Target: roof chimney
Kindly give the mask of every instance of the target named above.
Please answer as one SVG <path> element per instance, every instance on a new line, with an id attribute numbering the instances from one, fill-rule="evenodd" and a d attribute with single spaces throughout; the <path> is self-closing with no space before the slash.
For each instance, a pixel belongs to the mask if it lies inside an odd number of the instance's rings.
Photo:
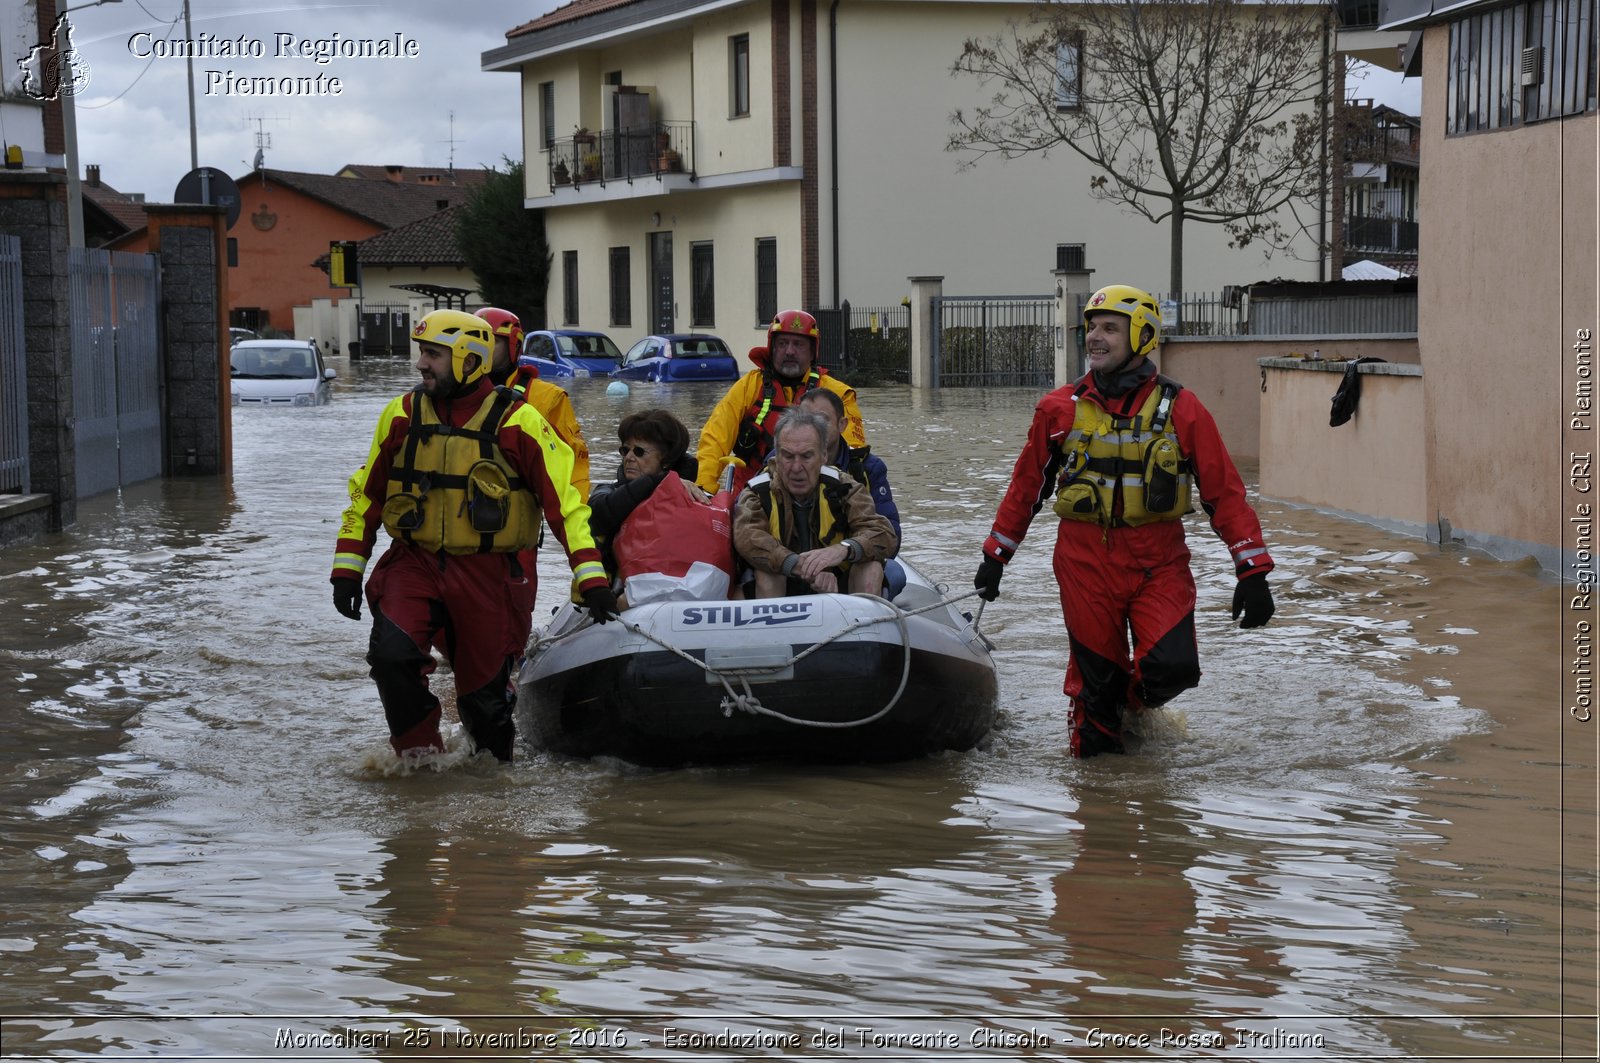
<path id="1" fill-rule="evenodd" d="M 92 187 L 99 187 L 101 183 L 100 168 L 99 164 L 90 164 L 86 166 L 86 183 Z"/>
<path id="2" fill-rule="evenodd" d="M 404 165 L 385 165 L 386 179 L 397 184 L 403 182 Z"/>

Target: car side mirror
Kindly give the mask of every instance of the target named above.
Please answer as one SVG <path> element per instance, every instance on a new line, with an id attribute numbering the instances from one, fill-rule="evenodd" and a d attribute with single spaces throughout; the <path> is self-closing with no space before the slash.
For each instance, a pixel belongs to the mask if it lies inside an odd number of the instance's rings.
<path id="1" fill-rule="evenodd" d="M 334 380 L 337 376 L 337 372 L 335 368 L 329 367 L 325 369 L 323 376 L 325 380 Z"/>

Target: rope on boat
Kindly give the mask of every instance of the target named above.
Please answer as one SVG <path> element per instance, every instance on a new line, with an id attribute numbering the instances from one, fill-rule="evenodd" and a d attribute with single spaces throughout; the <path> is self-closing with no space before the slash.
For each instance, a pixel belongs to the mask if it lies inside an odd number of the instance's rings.
<path id="1" fill-rule="evenodd" d="M 719 705 L 726 717 L 736 709 L 756 715 L 763 715 L 798 726 L 835 729 L 864 726 L 884 717 L 895 707 L 908 684 L 911 660 L 910 632 L 906 622 L 908 618 L 952 605 L 979 592 L 974 590 L 963 593 L 943 596 L 937 601 L 913 610 L 902 609 L 894 603 L 871 593 L 857 592 L 851 596 L 866 598 L 888 607 L 889 613 L 860 618 L 779 664 L 721 670 L 662 639 L 625 617 L 617 618 L 623 627 L 699 668 L 720 682 L 726 694 Z M 795 718 L 764 706 L 750 687 L 749 676 L 782 671 L 834 641 L 862 628 L 889 620 L 895 621 L 900 633 L 903 652 L 902 676 L 896 691 L 884 707 L 868 717 L 851 721 L 818 721 Z M 541 637 L 528 652 L 530 658 L 558 642 L 588 628 L 584 625 L 552 638 Z M 987 646 L 989 641 L 978 630 L 985 603 L 980 600 L 977 615 L 972 621 L 973 630 Z M 729 675 L 739 680 L 743 692 L 734 691 Z"/>
<path id="2" fill-rule="evenodd" d="M 719 704 L 725 716 L 731 716 L 735 708 L 754 715 L 763 715 L 794 725 L 830 729 L 840 729 L 862 726 L 882 718 L 897 704 L 908 683 L 911 659 L 910 632 L 905 620 L 910 614 L 877 595 L 858 591 L 853 596 L 867 598 L 890 607 L 891 612 L 884 616 L 859 619 L 779 665 L 767 665 L 733 670 L 743 688 L 743 693 L 734 691 L 725 672 L 673 647 L 665 647 L 693 662 L 718 679 L 727 695 Z M 900 632 L 903 652 L 903 666 L 901 679 L 896 691 L 884 707 L 870 716 L 852 721 L 816 721 L 792 717 L 764 706 L 750 687 L 749 674 L 781 671 L 828 644 L 856 630 L 886 619 L 894 619 Z M 640 632 L 660 645 L 667 645 L 647 633 Z"/>

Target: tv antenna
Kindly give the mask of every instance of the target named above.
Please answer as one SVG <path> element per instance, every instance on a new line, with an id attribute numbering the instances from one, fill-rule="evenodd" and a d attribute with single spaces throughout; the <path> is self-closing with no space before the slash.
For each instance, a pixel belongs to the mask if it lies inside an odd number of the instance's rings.
<path id="1" fill-rule="evenodd" d="M 256 123 L 256 132 L 254 136 L 256 148 L 254 158 L 250 165 L 253 170 L 258 171 L 264 169 L 265 157 L 265 150 L 271 146 L 271 134 L 264 129 L 264 123 L 269 120 L 274 121 L 283 121 L 288 120 L 281 116 L 247 115 L 245 121 Z"/>
<path id="2" fill-rule="evenodd" d="M 453 182 L 454 178 L 454 147 L 455 143 L 453 130 L 454 122 L 454 112 L 453 109 L 449 111 L 449 126 L 450 134 L 447 142 L 449 146 L 448 163 L 448 176 Z"/>

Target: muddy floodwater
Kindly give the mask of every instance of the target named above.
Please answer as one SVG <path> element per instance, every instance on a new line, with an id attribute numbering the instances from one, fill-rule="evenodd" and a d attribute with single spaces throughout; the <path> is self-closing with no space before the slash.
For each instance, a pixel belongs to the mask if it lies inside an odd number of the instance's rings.
<path id="1" fill-rule="evenodd" d="M 1595 727 L 1568 716 L 1562 681 L 1573 661 L 1561 587 L 1535 570 L 1265 500 L 1259 507 L 1275 560 L 1276 619 L 1257 631 L 1231 627 L 1227 551 L 1193 516 L 1203 682 L 1161 714 L 1138 755 L 1070 761 L 1061 688 L 1066 649 L 1049 561 L 1053 517 L 1043 513 L 981 621 L 1000 663 L 1002 720 L 984 749 L 891 765 L 642 770 L 624 763 L 563 760 L 521 749 L 512 767 L 457 758 L 445 771 L 396 772 L 364 660 L 367 627 L 335 614 L 326 582 L 347 476 L 364 458 L 381 403 L 413 382 L 408 362 L 335 360 L 335 403 L 322 409 L 236 409 L 233 480 L 156 482 L 84 502 L 74 529 L 0 554 L 0 670 L 5 718 L 0 1014 L 4 1059 L 560 1058 L 1535 1059 L 1596 1055 Z M 928 575 L 966 591 L 1037 395 L 1020 389 L 919 393 L 893 386 L 861 392 L 871 440 L 888 461 L 911 555 Z M 640 385 L 618 400 L 596 379 L 571 384 L 600 479 L 615 472 L 614 427 L 623 412 L 666 404 L 697 429 L 720 387 Z M 565 561 L 549 546 L 541 554 L 540 619 L 565 593 Z"/>

